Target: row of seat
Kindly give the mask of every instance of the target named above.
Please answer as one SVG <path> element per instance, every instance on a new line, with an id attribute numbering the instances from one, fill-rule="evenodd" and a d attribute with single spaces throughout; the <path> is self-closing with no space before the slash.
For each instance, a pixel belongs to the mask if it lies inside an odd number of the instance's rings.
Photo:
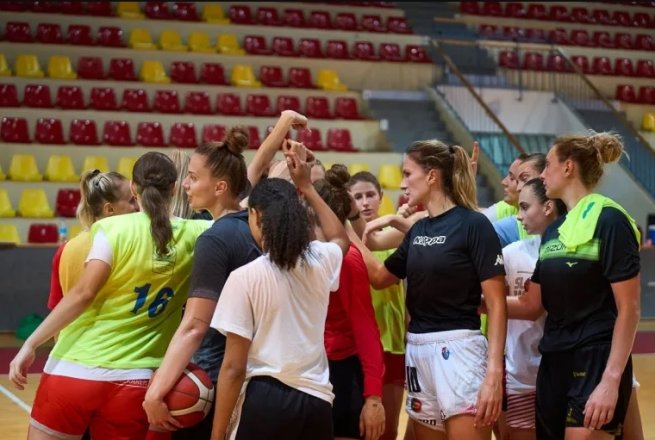
<path id="1" fill-rule="evenodd" d="M 5 175 L 0 168 L 0 180 L 8 179 L 14 181 L 39 181 L 44 180 L 54 182 L 63 182 L 72 183 L 79 182 L 81 176 L 76 171 L 71 157 L 67 155 L 54 154 L 49 156 L 45 167 L 45 171 L 42 175 L 38 168 L 35 156 L 28 154 L 14 154 L 11 159 L 8 175 Z M 95 155 L 86 155 L 83 160 L 82 171 L 97 169 L 104 170 L 109 170 L 109 165 L 106 157 Z M 129 156 L 124 156 L 119 159 L 116 170 L 130 179 L 132 175 L 132 169 L 137 157 Z"/>
<path id="2" fill-rule="evenodd" d="M 103 126 L 102 139 L 98 137 L 98 131 L 95 121 L 87 119 L 74 119 L 70 121 L 69 134 L 69 143 L 79 145 L 99 145 L 103 143 L 112 146 L 132 146 L 136 144 L 147 147 L 162 147 L 171 146 L 181 148 L 196 148 L 198 144 L 195 123 L 178 122 L 171 124 L 168 141 L 166 141 L 162 124 L 158 122 L 138 122 L 136 130 L 136 139 L 132 138 L 131 122 L 125 121 L 106 121 Z M 323 145 L 321 130 L 314 127 L 312 130 L 300 130 L 297 139 L 311 149 L 318 150 L 328 150 L 348 152 L 357 150 L 352 144 L 350 130 L 340 128 L 329 128 L 327 132 L 327 142 Z M 23 118 L 2 117 L 0 131 L 0 140 L 9 143 L 31 143 L 29 132 L 27 120 Z M 36 123 L 34 140 L 43 144 L 65 144 L 63 125 L 59 119 L 51 118 L 39 118 Z M 225 127 L 218 124 L 205 124 L 202 129 L 201 142 L 222 141 L 225 134 Z M 261 142 L 258 127 L 248 125 L 249 137 L 249 148 L 257 149 Z"/>
<path id="3" fill-rule="evenodd" d="M 635 86 L 623 84 L 619 84 L 616 88 L 616 99 L 629 103 L 634 103 L 651 105 L 655 105 L 655 87 L 649 86 L 640 86 L 637 93 Z"/>
<path id="4" fill-rule="evenodd" d="M 651 132 L 655 132 L 655 112 L 648 112 L 643 115 L 641 129 L 645 131 Z"/>
<path id="5" fill-rule="evenodd" d="M 586 56 L 582 55 L 571 56 L 571 61 L 577 65 L 585 74 L 602 75 L 611 75 L 650 78 L 655 78 L 655 67 L 653 61 L 649 60 L 637 60 L 636 69 L 630 59 L 622 58 L 615 58 L 613 65 L 608 57 L 594 57 L 590 63 Z M 573 71 L 572 67 L 558 54 L 549 54 L 548 58 L 544 60 L 544 54 L 537 52 L 525 52 L 521 61 L 519 55 L 516 51 L 504 50 L 499 53 L 498 63 L 502 67 L 513 69 L 521 68 L 527 70 L 569 72 Z"/>
<path id="6" fill-rule="evenodd" d="M 53 244 L 59 242 L 59 235 L 58 226 L 53 223 L 34 223 L 29 225 L 27 241 L 32 244 Z M 0 242 L 5 243 L 12 243 L 18 245 L 22 243 L 17 227 L 13 224 L 0 224 Z M 70 231 L 69 238 L 72 238 L 78 234 L 81 230 L 81 225 L 77 224 Z"/>
<path id="7" fill-rule="evenodd" d="M 75 217 L 77 208 L 80 201 L 80 189 L 59 189 L 56 197 L 54 210 L 52 209 L 44 189 L 32 188 L 24 189 L 21 193 L 17 209 L 12 206 L 9 196 L 6 190 L 3 187 L 0 191 L 0 217 L 6 218 L 20 216 L 18 217 L 37 218 L 51 218 L 55 216 L 64 217 Z"/>
<path id="8" fill-rule="evenodd" d="M 284 110 L 289 109 L 302 113 L 311 118 L 326 119 L 347 119 L 356 120 L 363 119 L 359 112 L 356 99 L 351 97 L 335 97 L 334 111 L 330 110 L 329 98 L 320 96 L 306 96 L 304 108 L 301 108 L 300 98 L 292 95 L 279 95 L 275 107 L 267 94 L 247 94 L 245 110 L 240 96 L 232 93 L 217 93 L 215 108 L 212 105 L 209 93 L 201 91 L 187 91 L 184 97 L 184 106 L 180 104 L 178 92 L 174 90 L 156 90 L 151 105 L 146 89 L 124 88 L 120 105 L 113 87 L 94 87 L 90 89 L 88 103 L 84 98 L 83 90 L 78 86 L 60 86 L 57 91 L 56 99 L 53 103 L 49 85 L 29 84 L 25 86 L 22 102 L 18 98 L 16 85 L 0 83 L 0 107 L 18 107 L 22 105 L 33 108 L 52 108 L 57 107 L 67 110 L 88 108 L 101 111 L 117 111 L 175 113 L 209 114 L 267 116 L 274 116 Z"/>
<path id="9" fill-rule="evenodd" d="M 529 3 L 526 8 L 522 3 L 514 2 L 488 2 L 460 2 L 460 11 L 465 14 L 480 15 L 495 17 L 505 17 L 523 19 L 532 19 L 548 21 L 573 22 L 588 24 L 594 24 L 616 26 L 648 28 L 655 26 L 655 18 L 652 13 L 644 12 L 636 12 L 631 15 L 628 11 L 620 10 L 610 11 L 603 9 L 597 9 L 591 10 L 584 6 L 574 6 L 569 9 L 566 5 L 552 3 L 548 9 L 545 3 Z"/>

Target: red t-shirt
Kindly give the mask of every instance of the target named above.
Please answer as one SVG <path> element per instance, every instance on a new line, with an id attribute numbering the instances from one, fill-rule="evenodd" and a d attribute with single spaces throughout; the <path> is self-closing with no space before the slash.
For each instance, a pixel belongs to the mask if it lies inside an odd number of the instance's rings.
<path id="1" fill-rule="evenodd" d="M 363 258 L 359 250 L 352 243 L 344 258 L 340 275 L 339 289 L 330 295 L 325 331 L 325 346 L 328 359 L 334 361 L 341 360 L 356 354 L 361 362 L 364 378 L 364 396 L 382 396 L 382 390 L 384 370 L 383 349 L 371 299 L 369 279 Z"/>
<path id="2" fill-rule="evenodd" d="M 60 259 L 66 243 L 62 243 L 57 249 L 53 257 L 51 270 L 50 291 L 47 305 L 50 311 L 54 308 L 63 297 L 63 293 L 60 280 L 59 273 Z"/>

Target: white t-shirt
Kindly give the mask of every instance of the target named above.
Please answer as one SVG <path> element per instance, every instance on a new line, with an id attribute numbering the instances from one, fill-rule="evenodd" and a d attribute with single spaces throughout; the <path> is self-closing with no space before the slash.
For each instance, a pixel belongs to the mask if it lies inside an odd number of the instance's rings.
<path id="1" fill-rule="evenodd" d="M 535 321 L 510 319 L 508 322 L 506 344 L 506 356 L 507 390 L 508 394 L 520 394 L 536 391 L 536 379 L 541 357 L 538 347 L 539 342 L 543 334 L 545 314 Z M 506 280 L 509 286 L 509 296 L 519 296 L 525 293 L 526 283 L 532 275 L 539 255 L 540 236 L 512 243 L 503 249 L 504 262 L 506 271 Z"/>
<path id="2" fill-rule="evenodd" d="M 291 387 L 331 403 L 334 397 L 329 379 L 328 362 L 324 346 L 324 331 L 330 292 L 338 289 L 343 253 L 336 244 L 313 241 L 309 246 L 306 262 L 300 262 L 292 271 L 280 270 L 266 254 L 233 271 L 226 280 L 210 326 L 224 334 L 233 333 L 252 341 L 248 357 L 246 379 L 256 376 L 271 376 Z"/>

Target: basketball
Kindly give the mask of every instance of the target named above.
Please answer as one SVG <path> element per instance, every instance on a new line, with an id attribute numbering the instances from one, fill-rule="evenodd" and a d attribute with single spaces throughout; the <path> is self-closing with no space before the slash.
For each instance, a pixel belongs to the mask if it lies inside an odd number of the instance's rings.
<path id="1" fill-rule="evenodd" d="M 172 415 L 185 427 L 189 427 L 197 424 L 207 416 L 211 408 L 215 390 L 212 382 L 206 372 L 193 363 L 189 363 L 178 381 L 166 397 L 165 401 Z"/>

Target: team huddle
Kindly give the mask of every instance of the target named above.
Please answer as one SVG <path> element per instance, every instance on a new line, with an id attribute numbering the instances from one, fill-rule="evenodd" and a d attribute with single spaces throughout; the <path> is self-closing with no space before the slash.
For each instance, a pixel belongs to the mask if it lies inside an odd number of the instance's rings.
<path id="1" fill-rule="evenodd" d="M 285 139 L 290 128 L 307 129 L 307 118 L 287 109 L 247 165 L 241 152 L 248 146 L 247 131 L 234 126 L 223 141 L 201 145 L 190 154 L 148 152 L 136 160 L 131 181 L 117 173 L 87 172 L 82 179 L 78 217 L 85 231 L 59 248 L 54 256 L 48 318 L 30 335 L 10 365 L 9 379 L 22 390 L 38 346 L 57 338 L 43 371 L 32 410 L 28 439 L 154 440 L 159 439 L 397 439 L 403 404 L 409 419 L 404 439 L 490 439 L 493 431 L 497 439 L 578 439 L 641 438 L 630 354 L 639 319 L 639 230 L 630 215 L 616 202 L 593 191 L 602 177 L 604 164 L 618 160 L 624 150 L 619 138 L 607 132 L 557 138 L 547 154 L 520 155 L 503 181 L 505 200 L 485 209 L 477 208 L 476 186 L 477 146 L 470 158 L 464 149 L 434 140 L 415 141 L 404 154 L 402 188 L 408 201 L 394 215 L 377 215 L 383 193 L 375 175 L 363 171 L 350 176 L 345 165 L 334 165 L 326 170 L 316 156 L 299 143 Z M 215 384 L 214 404 L 208 416 L 197 425 L 185 426 L 170 413 L 166 400 L 190 361 L 201 367 Z M 274 160 L 280 149 L 285 159 Z"/>

